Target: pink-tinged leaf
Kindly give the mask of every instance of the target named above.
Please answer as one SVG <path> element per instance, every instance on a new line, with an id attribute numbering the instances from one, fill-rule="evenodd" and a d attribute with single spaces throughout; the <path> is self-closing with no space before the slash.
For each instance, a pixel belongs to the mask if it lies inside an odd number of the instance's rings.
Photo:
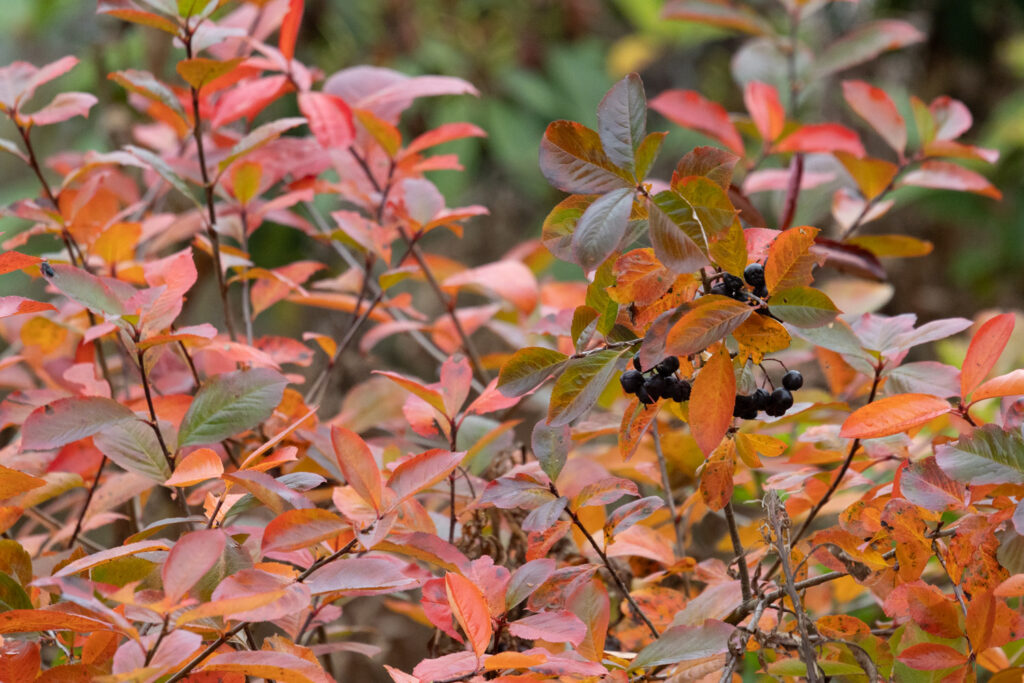
<path id="1" fill-rule="evenodd" d="M 54 578 L 72 576 L 76 574 L 121 558 L 135 555 L 144 552 L 163 551 L 170 550 L 166 541 L 158 539 L 131 543 L 95 553 L 66 564 L 53 574 Z"/>
<path id="2" fill-rule="evenodd" d="M 994 317 L 984 323 L 973 337 L 965 357 L 961 371 L 961 395 L 964 399 L 980 385 L 997 361 L 1005 348 L 1014 329 L 1015 317 L 1014 313 L 1005 313 Z"/>
<path id="3" fill-rule="evenodd" d="M 919 643 L 902 650 L 897 656 L 897 660 L 912 669 L 923 671 L 934 671 L 965 666 L 968 661 L 967 656 L 949 646 L 935 643 Z"/>
<path id="4" fill-rule="evenodd" d="M 329 511 L 317 508 L 287 510 L 276 517 L 266 526 L 262 540 L 262 552 L 285 552 L 305 548 L 320 542 L 337 536 L 350 528 L 349 524 L 339 516 Z"/>
<path id="5" fill-rule="evenodd" d="M 583 640 L 587 632 L 587 627 L 576 615 L 566 609 L 535 614 L 524 617 L 508 624 L 509 633 L 514 636 L 528 640 L 541 640 L 549 642 L 569 643 L 575 647 Z"/>
<path id="6" fill-rule="evenodd" d="M 0 109 L 11 109 L 19 107 L 31 99 L 36 89 L 41 85 L 62 76 L 76 66 L 79 60 L 73 56 L 66 56 L 39 68 L 24 62 L 16 62 L 0 70 Z"/>
<path id="7" fill-rule="evenodd" d="M 964 144 L 949 140 L 934 140 L 923 144 L 923 151 L 926 156 L 933 157 L 943 157 L 982 161 L 992 164 L 996 163 L 1000 157 L 999 150 Z"/>
<path id="8" fill-rule="evenodd" d="M 473 652 L 463 651 L 452 653 L 435 658 L 422 660 L 413 668 L 413 678 L 415 683 L 421 683 L 428 681 L 446 680 L 452 678 L 464 678 L 469 681 L 473 673 L 480 669 L 481 661 L 480 657 Z"/>
<path id="9" fill-rule="evenodd" d="M 732 362 L 723 344 L 702 368 L 693 384 L 689 415 L 691 432 L 698 446 L 706 456 L 714 451 L 725 436 L 732 422 L 736 382 Z"/>
<path id="10" fill-rule="evenodd" d="M 610 504 L 616 501 L 624 495 L 639 496 L 638 488 L 633 481 L 616 477 L 608 477 L 587 485 L 576 495 L 573 501 L 573 508 L 580 508 L 590 506 L 601 506 Z"/>
<path id="11" fill-rule="evenodd" d="M 776 140 L 783 131 L 786 119 L 785 110 L 782 105 L 776 88 L 768 84 L 756 81 L 750 81 L 744 89 L 744 101 L 747 110 L 750 114 L 763 140 L 770 143 Z"/>
<path id="12" fill-rule="evenodd" d="M 336 460 L 347 482 L 358 493 L 361 498 L 372 506 L 375 511 L 380 512 L 383 492 L 383 483 L 378 464 L 365 441 L 354 432 L 339 426 L 332 426 L 331 431 L 331 439 Z"/>
<path id="13" fill-rule="evenodd" d="M 777 168 L 755 171 L 745 176 L 743 180 L 743 192 L 748 195 L 768 191 L 782 191 L 787 189 L 792 182 L 792 172 L 788 169 Z M 836 177 L 835 172 L 817 172 L 805 170 L 801 176 L 800 190 L 812 189 L 833 181 Z"/>
<path id="14" fill-rule="evenodd" d="M 695 22 L 756 35 L 773 33 L 772 27 L 758 14 L 750 8 L 721 0 L 668 0 L 662 11 L 663 18 Z"/>
<path id="15" fill-rule="evenodd" d="M 451 474 L 465 456 L 465 452 L 454 452 L 441 449 L 433 449 L 410 457 L 399 464 L 388 481 L 386 485 L 396 493 L 399 502 L 415 494 L 432 486 Z"/>
<path id="16" fill-rule="evenodd" d="M 35 256 L 27 255 L 14 251 L 8 251 L 0 254 L 0 274 L 5 274 L 17 270 L 22 270 L 29 267 L 38 265 L 42 262 L 41 258 Z"/>
<path id="17" fill-rule="evenodd" d="M 70 299 L 89 309 L 107 315 L 116 316 L 125 313 L 125 303 L 137 293 L 133 287 L 122 281 L 111 278 L 95 276 L 81 269 L 68 265 L 58 264 L 51 266 L 52 274 L 46 279 L 62 293 Z"/>
<path id="18" fill-rule="evenodd" d="M 446 359 L 442 365 L 440 372 L 440 388 L 445 405 L 447 415 L 457 415 L 469 394 L 472 382 L 472 370 L 468 361 L 463 355 L 456 355 Z"/>
<path id="19" fill-rule="evenodd" d="M 695 91 L 679 90 L 670 90 L 662 93 L 650 101 L 650 107 L 677 125 L 700 132 L 720 142 L 737 155 L 743 156 L 745 152 L 741 137 L 729 118 L 728 112 L 719 104 L 705 98 Z"/>
<path id="20" fill-rule="evenodd" d="M 355 137 L 355 126 L 352 111 L 344 100 L 336 95 L 320 92 L 305 92 L 298 95 L 299 109 L 309 122 L 310 128 L 320 145 L 326 149 L 343 149 L 351 145 Z"/>
<path id="21" fill-rule="evenodd" d="M 28 299 L 14 295 L 0 297 L 0 318 L 4 318 L 22 314 L 35 313 L 46 311 L 57 310 L 53 305 Z"/>
<path id="22" fill-rule="evenodd" d="M 944 512 L 949 509 L 960 510 L 965 507 L 967 496 L 967 489 L 965 485 L 949 477 L 939 466 L 933 455 L 916 462 L 908 463 L 900 473 L 899 490 L 905 498 L 919 507 L 936 512 Z"/>
<path id="23" fill-rule="evenodd" d="M 927 159 L 919 167 L 907 173 L 903 178 L 900 185 L 952 190 L 966 192 L 970 192 L 998 200 L 1002 198 L 1002 193 L 996 188 L 982 175 L 951 162 L 932 159 Z"/>
<path id="24" fill-rule="evenodd" d="M 224 472 L 223 464 L 219 455 L 210 448 L 200 448 L 190 453 L 177 462 L 172 477 L 165 481 L 165 485 L 178 487 L 189 486 L 211 479 L 218 479 Z"/>
<path id="25" fill-rule="evenodd" d="M 283 683 L 332 683 L 333 679 L 323 671 L 319 664 L 290 653 L 269 650 L 251 651 L 245 650 L 218 654 L 207 660 L 194 671 L 201 673 L 217 673 L 235 674 L 251 677 L 258 677 Z"/>
<path id="26" fill-rule="evenodd" d="M 846 152 L 857 158 L 865 156 L 866 152 L 856 132 L 839 124 L 825 123 L 827 124 L 810 124 L 804 125 L 791 134 L 784 138 L 775 145 L 774 150 L 780 152 L 825 153 L 840 152 Z"/>
<path id="27" fill-rule="evenodd" d="M 59 93 L 49 104 L 34 113 L 18 116 L 23 122 L 36 126 L 42 126 L 62 122 L 77 116 L 82 116 L 88 118 L 89 111 L 98 101 L 96 97 L 88 93 L 76 92 Z"/>
<path id="28" fill-rule="evenodd" d="M 700 626 L 675 626 L 664 632 L 657 640 L 640 651 L 629 667 L 631 671 L 692 660 L 703 659 L 728 652 L 729 639 L 735 627 L 719 621 L 709 619 Z"/>
<path id="29" fill-rule="evenodd" d="M 487 137 L 487 133 L 482 129 L 472 124 L 463 122 L 456 122 L 443 124 L 418 136 L 409 143 L 402 152 L 403 157 L 419 153 L 425 150 L 444 143 L 469 137 Z"/>
<path id="30" fill-rule="evenodd" d="M 556 499 L 549 488 L 523 475 L 514 478 L 508 477 L 501 477 L 488 483 L 480 497 L 478 504 L 482 506 L 492 505 L 502 509 L 509 509 L 518 507 L 526 509 L 532 509 Z"/>
<path id="31" fill-rule="evenodd" d="M 22 430 L 22 449 L 27 450 L 48 450 L 57 448 L 97 433 L 105 427 L 124 419 L 134 419 L 135 415 L 131 410 L 116 401 L 101 397 L 73 397 L 58 400 L 34 410 L 25 421 Z"/>
<path id="32" fill-rule="evenodd" d="M 576 122 L 561 120 L 549 124 L 541 141 L 539 162 L 541 171 L 550 184 L 562 191 L 579 194 L 602 193 L 632 186 L 630 174 L 613 163 L 604 152 L 598 133 Z"/>
<path id="33" fill-rule="evenodd" d="M 428 387 L 419 381 L 404 376 L 400 374 L 388 371 L 374 371 L 374 374 L 383 375 L 400 386 L 424 401 L 443 415 L 447 415 L 443 397 L 439 391 Z"/>
<path id="34" fill-rule="evenodd" d="M 279 37 L 279 48 L 285 59 L 289 61 L 293 59 L 298 35 L 301 25 L 304 8 L 304 0 L 289 0 L 287 13 L 285 15 L 281 25 Z"/>
<path id="35" fill-rule="evenodd" d="M 499 411 L 504 410 L 511 407 L 519 402 L 519 398 L 515 397 L 507 397 L 497 389 L 498 378 L 494 378 L 488 385 L 481 394 L 474 399 L 466 409 L 464 413 L 482 415 Z"/>
<path id="36" fill-rule="evenodd" d="M 973 122 L 970 110 L 961 102 L 947 96 L 940 96 L 931 102 L 928 108 L 935 126 L 934 139 L 942 141 L 954 140 L 959 137 L 969 129 Z"/>
<path id="37" fill-rule="evenodd" d="M 606 527 L 611 530 L 613 535 L 624 530 L 645 519 L 664 506 L 664 500 L 658 496 L 649 496 L 620 506 L 607 518 Z"/>
<path id="38" fill-rule="evenodd" d="M 523 262 L 512 260 L 502 260 L 460 272 L 448 277 L 443 283 L 443 287 L 470 287 L 492 292 L 514 305 L 521 313 L 528 314 L 534 311 L 539 300 L 539 286 L 535 275 Z"/>
<path id="39" fill-rule="evenodd" d="M 925 37 L 923 33 L 907 22 L 895 20 L 879 20 L 862 25 L 832 43 L 818 56 L 813 65 L 816 76 L 821 77 L 831 74 L 870 60 L 883 52 L 898 49 L 923 41 Z"/>
<path id="40" fill-rule="evenodd" d="M 907 134 L 906 123 L 895 104 L 886 92 L 865 82 L 852 80 L 843 82 L 843 94 L 848 105 L 876 131 L 898 154 L 902 155 L 907 144 Z"/>
<path id="41" fill-rule="evenodd" d="M 186 533 L 175 543 L 163 565 L 161 572 L 165 596 L 172 605 L 179 602 L 188 592 L 221 557 L 226 545 L 227 537 L 224 531 L 219 529 L 206 529 Z"/>
<path id="42" fill-rule="evenodd" d="M 472 581 L 458 574 L 448 573 L 445 577 L 445 587 L 449 604 L 456 620 L 468 639 L 470 646 L 478 657 L 482 656 L 487 650 L 493 631 L 486 599 L 481 591 Z"/>
<path id="43" fill-rule="evenodd" d="M 843 424 L 839 435 L 845 438 L 856 438 L 865 439 L 889 436 L 915 428 L 949 412 L 951 406 L 946 400 L 925 394 L 899 394 L 877 400 L 854 411 Z"/>
<path id="44" fill-rule="evenodd" d="M 422 581 L 414 576 L 407 575 L 402 571 L 403 563 L 397 560 L 380 557 L 359 557 L 341 559 L 327 564 L 313 572 L 306 581 L 313 594 L 338 593 L 349 595 L 370 595 L 384 593 L 395 593 L 420 587 Z"/>
<path id="45" fill-rule="evenodd" d="M 977 387 L 973 392 L 970 400 L 974 402 L 994 397 L 1015 396 L 1024 395 L 1024 369 L 1019 369 L 987 381 Z"/>
<path id="46" fill-rule="evenodd" d="M 530 561 L 516 569 L 513 573 L 507 585 L 505 596 L 505 604 L 506 610 L 510 610 L 527 598 L 555 572 L 556 562 L 550 558 L 541 558 Z"/>
<path id="47" fill-rule="evenodd" d="M 253 118 L 271 103 L 293 88 L 285 75 L 275 75 L 249 81 L 225 92 L 217 102 L 211 121 L 211 127 L 217 128 L 226 125 L 244 117 Z"/>

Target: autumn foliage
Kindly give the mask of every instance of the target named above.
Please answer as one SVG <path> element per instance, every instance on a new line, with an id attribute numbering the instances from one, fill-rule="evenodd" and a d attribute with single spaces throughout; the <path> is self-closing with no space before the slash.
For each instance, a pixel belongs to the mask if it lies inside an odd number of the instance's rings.
<path id="1" fill-rule="evenodd" d="M 73 55 L 39 67 L 19 61 L 0 69 L 0 109 L 9 121 L 0 146 L 39 180 L 39 192 L 4 209 L 26 228 L 4 237 L 0 273 L 27 273 L 39 293 L 0 297 L 3 450 L 0 460 L 0 681 L 241 681 L 254 677 L 296 683 L 351 680 L 355 659 L 397 682 L 578 680 L 785 680 L 1012 681 L 1024 674 L 1024 371 L 996 372 L 1015 327 L 1014 313 L 928 321 L 874 313 L 889 268 L 930 252 L 929 242 L 879 229 L 906 187 L 1001 196 L 981 173 L 999 154 L 970 144 L 971 113 L 954 98 L 903 100 L 842 72 L 924 38 L 903 19 L 876 20 L 826 38 L 815 21 L 828 2 L 667 0 L 665 19 L 705 23 L 741 36 L 733 69 L 745 111 L 733 112 L 693 90 L 647 93 L 638 74 L 623 77 L 596 106 L 596 127 L 555 120 L 539 141 L 539 172 L 564 195 L 541 229 L 494 263 L 461 263 L 444 251 L 467 230 L 486 230 L 486 207 L 449 207 L 430 175 L 462 168 L 439 144 L 487 134 L 470 123 L 449 123 L 410 137 L 402 113 L 435 97 L 479 95 L 466 80 L 354 65 L 328 75 L 296 58 L 304 0 L 99 0 L 98 14 L 175 45 L 176 79 L 130 69 L 109 74 L 137 115 L 126 147 L 40 157 L 33 145 L 51 125 L 96 114 L 96 96 L 64 91 L 40 107 L 32 95 L 76 66 Z M 400 667 L 372 624 L 345 619 L 353 603 L 407 620 L 418 663 Z M 288 228 L 312 257 L 280 265 L 249 245 L 254 233 L 271 225 Z M 333 324 L 257 334 L 257 319 L 275 305 L 317 312 Z M 427 375 L 380 364 L 377 349 L 398 339 L 434 365 Z M 679 126 L 707 139 L 678 159 L 658 158 L 663 142 Z M 825 197 L 832 210 L 814 226 L 798 222 L 807 199 Z M 957 364 L 932 360 L 926 345 L 951 337 Z M 817 115 L 823 98 L 843 107 L 842 124 Z M 554 259 L 575 265 L 576 280 L 554 278 Z M 671 122 L 668 130 L 648 131 L 649 109 Z M 353 358 L 365 372 L 340 379 Z"/>

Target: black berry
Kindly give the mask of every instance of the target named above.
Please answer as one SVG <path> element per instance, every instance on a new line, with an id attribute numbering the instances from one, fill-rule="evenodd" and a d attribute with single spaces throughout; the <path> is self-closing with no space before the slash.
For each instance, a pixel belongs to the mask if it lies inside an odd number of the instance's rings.
<path id="1" fill-rule="evenodd" d="M 625 393 L 632 394 L 636 393 L 643 387 L 644 379 L 641 373 L 635 370 L 630 370 L 625 372 L 624 372 L 620 378 L 620 383 Z"/>
<path id="2" fill-rule="evenodd" d="M 742 290 L 744 286 L 744 283 L 742 279 L 729 273 L 725 273 L 723 276 L 722 283 L 731 296 L 734 296 Z"/>
<path id="3" fill-rule="evenodd" d="M 636 394 L 640 402 L 646 405 L 650 405 L 655 403 L 655 399 L 650 396 L 647 391 L 645 387 L 642 385 L 637 389 Z"/>
<path id="4" fill-rule="evenodd" d="M 689 400 L 691 393 L 691 384 L 685 380 L 676 380 L 672 387 L 672 391 L 671 398 L 676 402 L 680 403 Z"/>
<path id="5" fill-rule="evenodd" d="M 766 410 L 767 414 L 774 417 L 778 417 L 784 415 L 793 405 L 793 397 L 789 390 L 783 387 L 779 387 L 774 390 L 770 396 Z"/>
<path id="6" fill-rule="evenodd" d="M 770 393 L 764 389 L 759 388 L 752 394 L 751 398 L 755 406 L 760 412 L 767 408 L 770 396 Z"/>
<path id="7" fill-rule="evenodd" d="M 638 355 L 633 357 L 632 362 L 633 365 L 636 371 L 642 371 L 641 363 Z"/>
<path id="8" fill-rule="evenodd" d="M 766 286 L 762 284 L 754 288 L 753 295 L 761 299 L 767 299 L 769 294 Z"/>
<path id="9" fill-rule="evenodd" d="M 803 385 L 803 378 L 801 373 L 795 370 L 791 370 L 786 373 L 782 379 L 782 383 L 785 388 L 791 391 L 799 390 Z"/>
<path id="10" fill-rule="evenodd" d="M 647 379 L 644 386 L 647 392 L 655 401 L 668 395 L 667 391 L 669 387 L 667 378 L 660 375 L 655 375 Z"/>
<path id="11" fill-rule="evenodd" d="M 750 286 L 756 289 L 765 286 L 764 266 L 759 263 L 753 263 L 748 265 L 744 271 L 744 279 Z"/>
<path id="12" fill-rule="evenodd" d="M 712 286 L 710 293 L 723 296 L 730 296 L 731 294 L 724 284 L 719 283 Z"/>
<path id="13" fill-rule="evenodd" d="M 656 371 L 659 375 L 667 377 L 674 374 L 680 367 L 679 359 L 675 356 L 668 356 L 661 361 L 655 368 Z"/>
<path id="14" fill-rule="evenodd" d="M 46 262 L 40 264 L 40 268 L 42 275 L 48 278 L 51 278 L 55 276 L 55 272 L 50 264 Z"/>
<path id="15" fill-rule="evenodd" d="M 758 412 L 751 396 L 743 395 L 737 395 L 735 399 L 733 416 L 744 419 L 755 419 Z"/>

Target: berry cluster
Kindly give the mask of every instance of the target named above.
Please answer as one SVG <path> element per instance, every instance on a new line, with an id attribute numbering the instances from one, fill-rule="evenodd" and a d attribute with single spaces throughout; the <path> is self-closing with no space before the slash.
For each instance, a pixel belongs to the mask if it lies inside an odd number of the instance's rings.
<path id="1" fill-rule="evenodd" d="M 721 281 L 712 287 L 710 293 L 726 296 L 741 301 L 746 300 L 745 284 L 751 286 L 753 295 L 764 300 L 768 296 L 763 265 L 759 263 L 752 263 L 745 268 L 743 279 L 729 273 L 723 274 Z"/>
<path id="2" fill-rule="evenodd" d="M 688 381 L 677 378 L 675 374 L 680 366 L 678 358 L 674 356 L 668 356 L 646 372 L 642 371 L 638 358 L 634 358 L 633 364 L 635 369 L 626 371 L 620 378 L 620 383 L 626 394 L 636 394 L 641 403 L 649 405 L 663 398 L 681 402 L 689 400 L 692 387 Z"/>
<path id="3" fill-rule="evenodd" d="M 803 377 L 799 371 L 791 370 L 786 373 L 782 380 L 782 386 L 775 389 L 770 393 L 763 389 L 757 389 L 752 395 L 737 395 L 735 401 L 733 415 L 743 419 L 756 419 L 759 411 L 764 411 L 768 416 L 779 417 L 785 414 L 795 403 L 791 392 L 800 389 L 803 384 Z"/>

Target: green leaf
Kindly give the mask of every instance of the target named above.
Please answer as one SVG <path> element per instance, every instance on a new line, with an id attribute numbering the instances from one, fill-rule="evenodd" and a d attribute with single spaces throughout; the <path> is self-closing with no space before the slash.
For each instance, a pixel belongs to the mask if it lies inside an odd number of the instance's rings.
<path id="1" fill-rule="evenodd" d="M 566 198 L 553 208 L 544 221 L 542 228 L 542 241 L 549 251 L 559 259 L 570 263 L 575 260 L 573 249 L 573 236 L 579 220 L 589 206 L 597 199 L 597 195 L 578 195 L 574 194 Z"/>
<path id="2" fill-rule="evenodd" d="M 124 303 L 138 292 L 134 287 L 124 282 L 110 278 L 104 278 L 93 275 L 79 268 L 61 264 L 49 266 L 53 274 L 47 278 L 57 289 L 70 299 L 91 310 L 110 317 L 119 317 L 125 313 Z"/>
<path id="3" fill-rule="evenodd" d="M 577 352 L 582 351 L 590 341 L 593 336 L 599 316 L 599 312 L 589 306 L 580 306 L 575 309 L 570 329 L 570 335 Z"/>
<path id="4" fill-rule="evenodd" d="M 177 0 L 177 8 L 179 16 L 186 19 L 195 15 L 202 14 L 212 0 Z"/>
<path id="5" fill-rule="evenodd" d="M 568 424 L 585 413 L 595 404 L 608 383 L 625 362 L 622 356 L 625 351 L 618 349 L 605 349 L 581 358 L 573 358 L 569 360 L 564 371 L 555 382 L 550 402 L 548 414 L 548 424 L 553 427 L 557 427 Z"/>
<path id="6" fill-rule="evenodd" d="M 625 187 L 632 187 L 633 183 L 629 173 L 615 165 L 608 157 L 602 148 L 601 140 L 596 132 L 576 122 L 560 120 L 550 124 L 546 130 L 540 146 L 540 167 L 542 173 L 551 185 L 566 192 L 579 194 L 602 193 Z"/>
<path id="7" fill-rule="evenodd" d="M 128 90 L 167 107 L 181 118 L 183 122 L 187 121 L 187 117 L 179 99 L 170 88 L 149 72 L 134 70 L 126 70 L 110 73 L 109 78 Z M 168 21 L 169 26 L 164 29 L 171 33 L 177 33 L 177 26 Z"/>
<path id="8" fill-rule="evenodd" d="M 637 179 L 641 181 L 645 179 L 656 159 L 660 150 L 663 140 L 667 136 L 667 132 L 654 132 L 649 134 L 642 140 L 635 153 L 635 174 Z"/>
<path id="9" fill-rule="evenodd" d="M 666 665 L 691 660 L 701 659 L 728 652 L 728 642 L 734 628 L 723 622 L 709 619 L 701 626 L 675 626 L 662 633 L 658 639 L 640 651 L 630 666 L 631 671 L 639 669 Z"/>
<path id="10" fill-rule="evenodd" d="M 72 397 L 60 399 L 35 410 L 26 419 L 22 428 L 22 449 L 27 450 L 52 450 L 95 434 L 109 425 L 125 419 L 135 419 L 135 415 L 130 409 L 111 399 L 100 397 Z"/>
<path id="11" fill-rule="evenodd" d="M 797 658 L 781 659 L 773 663 L 767 668 L 767 673 L 778 675 L 807 677 L 807 666 L 803 661 Z M 828 676 L 849 675 L 864 675 L 864 669 L 854 664 L 843 662 L 824 660 L 818 660 L 817 663 L 823 673 Z"/>
<path id="12" fill-rule="evenodd" d="M 196 395 L 182 421 L 178 447 L 214 443 L 251 428 L 268 418 L 281 400 L 288 380 L 278 372 L 267 368 L 256 368 L 217 375 L 207 380 Z"/>
<path id="13" fill-rule="evenodd" d="M 794 287 L 773 294 L 768 301 L 770 311 L 783 321 L 799 327 L 810 328 L 823 326 L 832 322 L 840 312 L 828 296 L 819 290 L 808 287 Z"/>
<path id="14" fill-rule="evenodd" d="M 772 27 L 759 15 L 750 8 L 709 0 L 668 0 L 662 11 L 663 18 L 696 22 L 756 35 L 766 34 L 770 35 L 774 34 Z"/>
<path id="15" fill-rule="evenodd" d="M 0 571 L 0 611 L 6 611 L 14 609 L 32 609 L 33 607 L 31 600 L 22 586 L 13 578 L 6 573 Z"/>
<path id="16" fill-rule="evenodd" d="M 571 433 L 567 424 L 556 428 L 543 422 L 538 422 L 533 429 L 531 441 L 532 449 L 534 455 L 540 463 L 542 469 L 552 481 L 556 480 L 566 462 L 571 442 Z"/>
<path id="17" fill-rule="evenodd" d="M 975 430 L 970 436 L 961 437 L 958 441 L 936 446 L 935 451 L 936 461 L 948 476 L 959 481 L 975 485 L 994 484 L 1024 484 L 1024 439 L 1019 431 L 1005 431 L 996 425 L 989 424 Z"/>
<path id="18" fill-rule="evenodd" d="M 626 233 L 633 203 L 633 188 L 619 188 L 601 196 L 586 209 L 578 221 L 572 240 L 573 261 L 579 264 L 587 272 L 592 271 L 603 262 L 618 248 Z"/>
<path id="19" fill-rule="evenodd" d="M 592 282 L 588 285 L 585 298 L 585 304 L 599 312 L 599 317 L 596 330 L 603 335 L 608 335 L 614 327 L 620 306 L 609 296 L 608 289 L 615 284 L 616 279 L 613 270 L 613 264 L 606 260 L 595 272 Z"/>
<path id="20" fill-rule="evenodd" d="M 166 181 L 192 202 L 196 207 L 201 209 L 202 205 L 197 198 L 193 195 L 185 181 L 173 171 L 169 165 L 160 157 L 148 150 L 133 145 L 129 145 L 124 148 L 131 154 L 146 164 Z"/>
<path id="21" fill-rule="evenodd" d="M 709 265 L 706 249 L 706 241 L 692 209 L 684 199 L 672 191 L 659 192 L 648 204 L 650 239 L 656 255 L 659 261 L 676 273 L 689 273 Z"/>
<path id="22" fill-rule="evenodd" d="M 924 40 L 924 34 L 907 22 L 895 20 L 880 20 L 864 24 L 829 45 L 815 60 L 813 78 L 817 79 L 870 60 L 884 51 L 898 49 Z"/>
<path id="23" fill-rule="evenodd" d="M 113 423 L 105 427 L 93 437 L 94 445 L 113 462 L 124 469 L 147 477 L 161 483 L 167 480 L 172 473 L 163 451 L 152 427 L 138 418 L 130 417 Z"/>
<path id="24" fill-rule="evenodd" d="M 646 127 L 647 104 L 642 82 L 638 74 L 630 73 L 611 88 L 602 100 L 597 109 L 598 133 L 605 152 L 610 160 L 615 164 L 630 171 L 635 171 L 635 157 L 636 151 L 645 135 Z"/>
<path id="25" fill-rule="evenodd" d="M 557 351 L 541 347 L 526 347 L 515 352 L 511 358 L 505 362 L 500 371 L 497 387 L 502 394 L 509 397 L 517 397 L 526 394 L 560 369 L 568 359 L 566 355 Z"/>

